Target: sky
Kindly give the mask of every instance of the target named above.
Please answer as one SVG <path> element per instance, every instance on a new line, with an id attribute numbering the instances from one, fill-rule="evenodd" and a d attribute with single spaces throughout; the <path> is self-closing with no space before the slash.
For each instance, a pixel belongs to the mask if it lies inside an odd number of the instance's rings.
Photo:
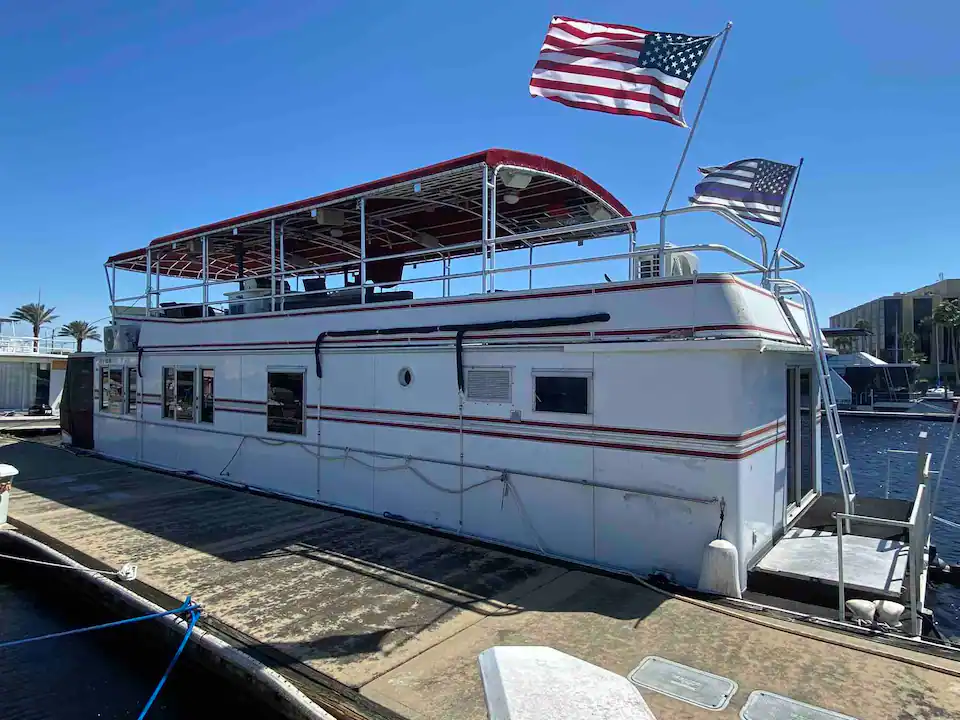
<path id="1" fill-rule="evenodd" d="M 529 96 L 527 82 L 552 14 L 669 32 L 712 34 L 734 23 L 673 203 L 682 205 L 699 177 L 695 168 L 753 157 L 804 163 L 783 244 L 807 264 L 796 277 L 814 294 L 820 319 L 878 296 L 960 276 L 960 247 L 954 202 L 960 195 L 957 167 L 960 118 L 960 53 L 954 30 L 960 23 L 960 3 L 944 0 L 915 3 L 858 0 L 791 3 L 757 1 L 641 3 L 606 0 L 489 0 L 483 3 L 306 0 L 170 2 L 0 0 L 0 316 L 36 298 L 57 308 L 58 322 L 104 320 L 109 302 L 102 264 L 111 254 L 143 246 L 156 236 L 374 179 L 489 147 L 503 147 L 541 154 L 574 166 L 602 184 L 635 213 L 659 211 L 686 138 L 685 130 L 650 120 L 573 109 Z M 675 243 L 724 242 L 756 258 L 757 246 L 717 218 L 671 222 L 670 239 Z M 687 94 L 686 116 L 692 118 L 708 73 L 702 68 Z"/>

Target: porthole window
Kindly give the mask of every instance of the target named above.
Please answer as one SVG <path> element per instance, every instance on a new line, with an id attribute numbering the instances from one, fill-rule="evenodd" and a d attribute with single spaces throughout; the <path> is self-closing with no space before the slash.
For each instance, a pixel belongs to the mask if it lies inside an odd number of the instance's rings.
<path id="1" fill-rule="evenodd" d="M 404 367 L 399 371 L 398 376 L 398 382 L 402 387 L 406 387 L 410 385 L 413 381 L 413 373 L 409 367 Z"/>

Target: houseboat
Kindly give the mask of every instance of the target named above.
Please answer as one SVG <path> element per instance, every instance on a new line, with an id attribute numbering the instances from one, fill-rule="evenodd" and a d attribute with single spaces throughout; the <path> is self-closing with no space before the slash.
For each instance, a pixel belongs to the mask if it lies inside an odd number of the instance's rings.
<path id="1" fill-rule="evenodd" d="M 828 355 L 810 294 L 785 274 L 803 265 L 785 249 L 770 255 L 764 235 L 723 206 L 700 205 L 638 215 L 585 173 L 542 156 L 494 149 L 155 239 L 105 261 L 114 320 L 102 353 L 71 357 L 63 425 L 66 441 L 110 458 L 410 524 L 634 576 L 662 576 L 681 586 L 698 587 L 713 548 L 733 565 L 734 596 L 769 576 L 831 584 L 844 614 L 844 571 L 837 561 L 838 531 L 846 547 L 878 545 L 868 509 L 899 525 L 902 553 L 879 553 L 881 588 L 856 580 L 859 560 L 847 557 L 847 589 L 883 599 L 912 597 L 908 620 L 919 623 L 928 536 L 918 524 L 924 505 L 863 506 L 857 497 L 826 365 Z M 667 233 L 694 213 L 738 229 L 749 251 L 717 243 L 670 244 Z M 825 416 L 842 491 L 832 495 L 822 490 L 820 424 Z M 699 272 L 699 261 L 709 255 L 730 263 L 728 272 Z M 138 273 L 136 296 L 118 297 L 121 279 Z M 902 582 L 909 551 L 915 583 Z M 647 232 L 658 241 L 644 245 L 638 238 Z"/>
<path id="2" fill-rule="evenodd" d="M 35 336 L 19 331 L 19 323 L 11 318 L 1 317 L 0 322 L 0 431 L 5 430 L 42 428 L 50 425 L 55 432 L 57 425 L 56 414 L 59 410 L 59 403 L 67 366 L 66 357 L 72 346 L 73 342 Z"/>

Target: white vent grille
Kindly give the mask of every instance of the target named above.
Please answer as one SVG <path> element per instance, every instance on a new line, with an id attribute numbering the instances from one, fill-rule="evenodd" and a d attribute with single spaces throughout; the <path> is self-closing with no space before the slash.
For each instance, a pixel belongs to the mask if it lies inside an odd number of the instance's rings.
<path id="1" fill-rule="evenodd" d="M 498 369 L 468 368 L 466 372 L 466 399 L 474 401 L 506 403 L 511 402 L 511 374 L 509 369 Z"/>

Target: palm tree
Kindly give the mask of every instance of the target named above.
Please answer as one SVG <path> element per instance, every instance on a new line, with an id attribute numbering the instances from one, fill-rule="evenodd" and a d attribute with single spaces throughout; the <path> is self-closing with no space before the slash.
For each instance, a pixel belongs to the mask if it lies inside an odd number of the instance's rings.
<path id="1" fill-rule="evenodd" d="M 854 325 L 856 329 L 869 332 L 871 328 L 870 324 L 867 320 L 863 319 L 858 319 Z M 869 348 L 870 346 L 864 337 L 861 342 L 858 343 L 859 347 L 864 348 Z"/>
<path id="2" fill-rule="evenodd" d="M 46 308 L 42 303 L 29 303 L 19 307 L 11 313 L 10 317 L 15 320 L 29 322 L 32 328 L 34 341 L 34 352 L 39 352 L 39 336 L 42 325 L 50 323 L 59 316 L 54 315 L 55 308 Z"/>
<path id="3" fill-rule="evenodd" d="M 911 362 L 919 364 L 926 362 L 926 357 L 916 349 L 919 342 L 919 338 L 917 334 L 911 331 L 906 331 L 900 337 L 900 341 L 903 352 L 903 360 L 906 362 Z"/>
<path id="4" fill-rule="evenodd" d="M 81 353 L 83 340 L 88 340 L 100 341 L 101 337 L 96 327 L 90 325 L 87 321 L 78 320 L 69 322 L 61 327 L 58 332 L 58 336 L 65 337 L 71 337 L 75 339 L 77 344 L 76 351 Z"/>
<path id="5" fill-rule="evenodd" d="M 853 339 L 848 336 L 837 336 L 831 339 L 831 346 L 841 354 L 848 354 L 853 352 Z"/>

